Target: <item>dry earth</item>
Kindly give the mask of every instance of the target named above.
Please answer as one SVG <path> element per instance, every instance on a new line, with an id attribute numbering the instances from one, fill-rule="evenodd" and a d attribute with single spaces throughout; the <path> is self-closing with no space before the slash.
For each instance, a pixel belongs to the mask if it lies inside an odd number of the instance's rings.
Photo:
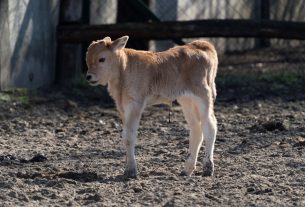
<path id="1" fill-rule="evenodd" d="M 215 150 L 215 177 L 201 177 L 202 166 L 199 161 L 195 174 L 190 177 L 183 177 L 179 175 L 187 155 L 188 133 L 179 105 L 171 108 L 171 122 L 169 123 L 169 108 L 163 106 L 147 108 L 142 118 L 137 147 L 137 156 L 139 171 L 138 179 L 126 180 L 122 175 L 124 168 L 124 150 L 120 136 L 121 127 L 116 110 L 99 102 L 96 97 L 81 95 L 67 95 L 53 90 L 31 97 L 29 103 L 21 103 L 13 101 L 0 101 L 0 206 L 143 206 L 305 206 L 305 99 L 302 93 L 295 94 L 287 89 L 285 94 L 294 94 L 290 96 L 278 94 L 269 98 L 262 89 L 259 93 L 243 88 L 230 88 L 220 87 L 215 109 L 219 128 Z M 204 157 L 201 150 L 200 158 Z"/>

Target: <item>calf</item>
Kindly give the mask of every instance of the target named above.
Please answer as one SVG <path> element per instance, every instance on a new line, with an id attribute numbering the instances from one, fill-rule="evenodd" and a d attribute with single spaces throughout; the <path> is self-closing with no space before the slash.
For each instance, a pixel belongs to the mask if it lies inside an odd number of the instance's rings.
<path id="1" fill-rule="evenodd" d="M 170 103 L 175 100 L 180 104 L 190 130 L 189 151 L 189 156 L 185 163 L 183 175 L 191 175 L 195 168 L 199 151 L 204 138 L 206 152 L 203 161 L 203 176 L 212 176 L 214 170 L 213 153 L 217 130 L 217 123 L 214 113 L 214 103 L 216 96 L 215 78 L 217 72 L 218 60 L 215 48 L 209 43 L 205 41 L 194 41 L 183 46 L 178 46 L 163 52 L 153 52 L 136 50 L 124 48 L 129 38 L 128 36 L 124 36 L 113 41 L 108 36 L 101 40 L 95 41 L 89 46 L 86 55 L 86 62 L 88 67 L 88 71 L 86 77 L 91 86 L 102 85 L 108 85 L 108 90 L 115 102 L 123 123 L 122 137 L 126 147 L 127 153 L 125 175 L 129 177 L 136 177 L 137 173 L 135 154 L 135 148 L 137 133 L 141 115 L 146 105 L 165 103 Z"/>

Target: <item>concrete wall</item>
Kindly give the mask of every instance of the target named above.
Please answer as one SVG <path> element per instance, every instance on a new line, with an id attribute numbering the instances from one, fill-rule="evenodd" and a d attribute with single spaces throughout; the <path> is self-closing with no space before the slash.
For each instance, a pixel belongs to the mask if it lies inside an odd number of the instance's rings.
<path id="1" fill-rule="evenodd" d="M 1 89 L 6 89 L 18 87 L 35 88 L 47 85 L 53 82 L 54 78 L 56 39 L 55 41 L 55 36 L 58 13 L 58 0 L 49 0 L 45 1 L 37 0 L 0 0 L 0 6 L 1 10 L 0 15 L 0 29 L 1 33 L 0 46 L 0 75 Z"/>
<path id="2" fill-rule="evenodd" d="M 194 0 L 190 1 L 186 0 L 175 0 L 171 1 L 161 0 L 151 0 L 151 8 L 154 13 L 163 21 L 175 20 L 182 21 L 202 19 L 238 19 L 242 18 L 247 19 L 251 18 L 253 13 L 253 0 L 208 0 Z M 252 48 L 254 44 L 254 39 L 249 39 L 240 38 L 236 39 L 214 38 L 205 38 L 214 43 L 217 49 L 220 53 L 227 51 L 236 50 L 242 50 Z M 156 44 L 150 44 L 152 45 L 151 49 L 157 51 L 164 50 L 174 45 L 166 41 L 152 41 Z M 199 38 L 190 39 L 184 39 L 185 43 Z"/>
<path id="3" fill-rule="evenodd" d="M 178 10 L 178 0 L 169 0 L 171 1 L 165 0 L 151 0 L 150 3 L 150 8 L 153 13 L 163 21 L 176 21 L 178 18 L 178 14 L 177 16 Z M 157 51 L 163 51 L 174 46 L 175 44 L 170 40 L 163 40 L 159 41 L 150 41 L 150 50 Z"/>
<path id="4" fill-rule="evenodd" d="M 184 0 L 151 0 L 151 9 L 162 21 L 175 20 L 182 21 L 200 19 L 259 19 L 259 0 Z M 280 1 L 270 1 L 270 18 L 274 20 L 299 21 L 305 21 L 305 0 L 282 0 Z M 219 53 L 234 51 L 240 51 L 252 49 L 258 46 L 259 40 L 254 38 L 206 38 L 214 43 Z M 272 39 L 271 42 L 274 46 L 286 44 L 289 45 L 295 45 L 304 44 L 300 41 Z M 156 41 L 156 43 L 152 45 L 151 50 L 164 50 L 173 45 L 165 41 Z M 187 42 L 194 40 L 190 38 L 183 41 Z"/>
<path id="5" fill-rule="evenodd" d="M 92 25 L 99 24 L 112 24 L 116 22 L 117 13 L 116 15 L 116 13 L 118 4 L 117 0 L 91 0 L 90 3 L 90 24 L 94 24 Z"/>

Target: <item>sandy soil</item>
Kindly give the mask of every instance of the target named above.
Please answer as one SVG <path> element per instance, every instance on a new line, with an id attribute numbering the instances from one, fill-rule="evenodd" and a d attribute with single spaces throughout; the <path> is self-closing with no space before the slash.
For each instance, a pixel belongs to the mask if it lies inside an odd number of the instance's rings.
<path id="1" fill-rule="evenodd" d="M 198 163 L 195 174 L 190 177 L 179 176 L 187 155 L 188 141 L 188 134 L 180 106 L 171 107 L 171 120 L 169 124 L 169 108 L 163 106 L 147 108 L 142 118 L 137 147 L 137 156 L 139 172 L 138 179 L 126 180 L 122 175 L 124 168 L 124 149 L 120 136 L 121 127 L 116 110 L 112 107 L 101 104 L 98 98 L 83 96 L 70 96 L 54 92 L 33 97 L 28 105 L 12 101 L 0 101 L 0 206 L 81 206 L 85 205 L 94 206 L 305 206 L 305 99 L 302 95 L 290 97 L 277 96 L 269 98 L 238 95 L 238 90 L 220 88 L 219 98 L 215 108 L 219 129 L 215 149 L 215 177 L 201 177 L 202 165 Z M 204 157 L 201 149 L 200 158 Z"/>

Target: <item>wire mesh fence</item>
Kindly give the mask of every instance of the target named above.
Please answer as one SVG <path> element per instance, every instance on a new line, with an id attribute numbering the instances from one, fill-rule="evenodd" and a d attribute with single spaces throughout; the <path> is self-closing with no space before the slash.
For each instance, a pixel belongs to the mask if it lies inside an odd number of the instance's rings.
<path id="1" fill-rule="evenodd" d="M 170 20 L 173 21 L 177 20 L 182 21 L 188 20 L 209 19 L 248 19 L 261 20 L 261 5 L 267 1 L 251 0 L 206 0 L 208 1 L 200 0 L 192 0 L 188 1 L 182 0 L 175 0 L 171 1 L 161 0 L 153 0 L 151 3 L 151 8 L 154 12 L 161 20 L 166 21 Z M 303 12 L 305 7 L 305 0 L 299 0 L 293 1 L 285 0 L 271 0 L 270 3 L 268 16 L 270 20 L 287 21 L 305 21 L 305 12 Z M 259 40 L 252 38 L 230 38 L 224 39 L 219 38 L 211 40 L 217 45 L 219 51 L 238 51 L 252 49 L 258 46 Z M 296 46 L 304 43 L 304 41 L 271 39 L 271 44 L 275 46 L 282 45 L 288 45 Z"/>
<path id="2" fill-rule="evenodd" d="M 160 19 L 165 20 L 186 20 L 205 19 L 209 18 L 218 19 L 247 19 L 251 18 L 258 19 L 260 14 L 259 7 L 263 4 L 268 1 L 260 0 L 170 0 L 172 1 L 164 0 L 151 0 L 150 5 L 152 9 Z M 305 13 L 303 12 L 305 8 L 305 0 L 296 0 L 292 1 L 288 0 L 269 0 L 270 14 L 270 19 L 274 20 L 297 21 L 305 21 Z"/>
<path id="3" fill-rule="evenodd" d="M 271 0 L 267 1 L 261 0 L 169 0 L 151 0 L 146 2 L 148 2 L 150 10 L 162 21 L 180 21 L 206 19 L 250 19 L 259 20 L 263 18 L 261 11 L 262 5 L 269 1 L 267 18 L 271 20 L 286 21 L 305 21 L 305 0 L 296 0 L 292 1 L 288 0 Z M 90 24 L 103 24 L 116 23 L 118 11 L 118 4 L 120 0 L 90 0 L 90 7 L 91 13 Z M 259 40 L 252 38 L 226 38 L 225 40 L 219 38 L 211 40 L 217 45 L 219 51 L 236 51 L 252 49 L 258 46 Z M 279 46 L 277 45 L 297 46 L 305 43 L 303 41 L 272 39 L 271 45 Z M 151 48 L 157 50 L 162 50 L 172 45 L 168 43 L 164 46 L 160 45 L 159 47 Z M 130 14 L 137 12 L 130 6 Z"/>

